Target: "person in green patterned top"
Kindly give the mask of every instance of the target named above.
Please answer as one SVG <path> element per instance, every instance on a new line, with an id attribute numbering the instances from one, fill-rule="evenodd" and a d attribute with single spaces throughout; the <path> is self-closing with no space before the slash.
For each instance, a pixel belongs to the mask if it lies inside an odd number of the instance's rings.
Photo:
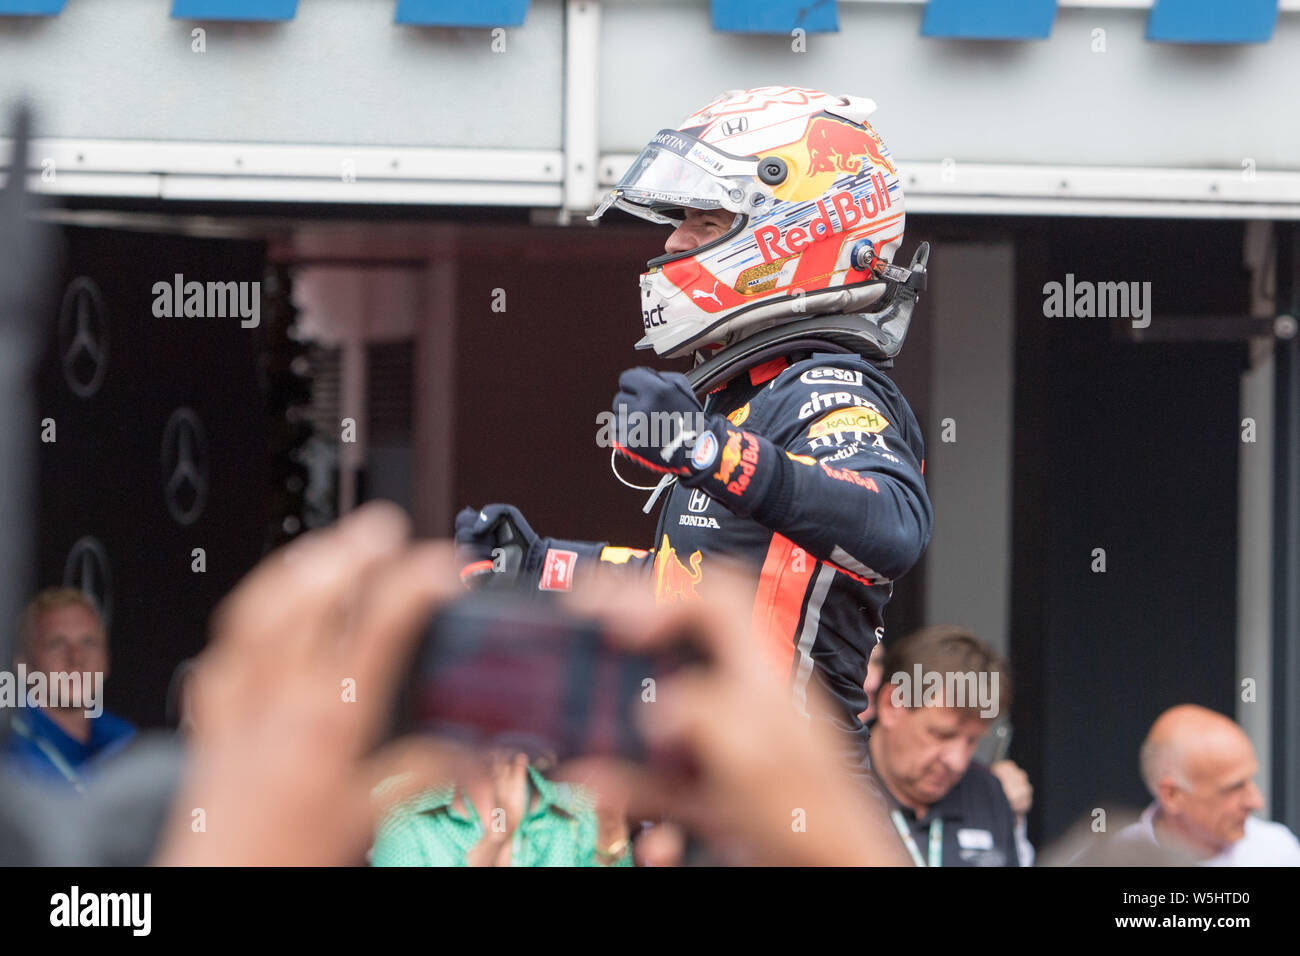
<path id="1" fill-rule="evenodd" d="M 631 866 L 626 820 L 618 810 L 597 810 L 592 795 L 581 787 L 550 782 L 520 753 L 494 751 L 487 757 L 487 772 L 462 784 L 427 790 L 397 807 L 378 827 L 370 861 L 372 866 Z"/>

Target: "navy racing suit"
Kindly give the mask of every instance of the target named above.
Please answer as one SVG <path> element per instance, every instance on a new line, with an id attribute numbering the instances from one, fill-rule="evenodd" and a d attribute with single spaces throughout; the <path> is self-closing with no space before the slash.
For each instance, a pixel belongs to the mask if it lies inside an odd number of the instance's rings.
<path id="1" fill-rule="evenodd" d="M 793 363 L 784 358 L 750 370 L 707 397 L 704 412 L 725 415 L 729 424 L 719 441 L 718 467 L 693 489 L 674 481 L 662 507 L 652 549 L 639 550 L 589 543 L 550 541 L 577 580 L 596 562 L 622 564 L 650 576 L 659 602 L 694 598 L 715 554 L 741 560 L 751 568 L 754 590 L 752 628 L 756 640 L 791 682 L 797 707 L 807 715 L 809 681 L 821 683 L 832 705 L 827 718 L 850 737 L 849 749 L 865 757 L 867 731 L 856 715 L 868 706 L 863 686 L 871 648 L 884 636 L 883 610 L 897 580 L 919 560 L 930 539 L 933 517 L 924 481 L 924 445 L 914 414 L 894 383 L 869 361 L 856 355 L 819 353 Z"/>

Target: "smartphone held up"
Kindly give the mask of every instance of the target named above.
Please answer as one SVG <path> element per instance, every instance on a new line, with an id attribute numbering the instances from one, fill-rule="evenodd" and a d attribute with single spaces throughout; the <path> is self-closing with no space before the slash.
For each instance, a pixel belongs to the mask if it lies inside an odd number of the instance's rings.
<path id="1" fill-rule="evenodd" d="M 478 587 L 440 610 L 428 625 L 407 684 L 402 722 L 406 729 L 429 733 L 474 749 L 510 748 L 524 752 L 533 759 L 556 763 L 579 757 L 617 757 L 639 762 L 662 762 L 668 755 L 650 753 L 640 729 L 641 710 L 654 702 L 659 678 L 684 666 L 704 666 L 705 660 L 696 643 L 684 634 L 663 653 L 651 655 L 621 651 L 604 636 L 598 623 L 575 614 L 555 595 L 502 588 Z"/>

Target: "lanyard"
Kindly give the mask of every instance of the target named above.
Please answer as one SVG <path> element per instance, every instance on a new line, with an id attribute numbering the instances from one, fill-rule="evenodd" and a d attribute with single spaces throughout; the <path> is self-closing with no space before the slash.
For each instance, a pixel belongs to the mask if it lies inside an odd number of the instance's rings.
<path id="1" fill-rule="evenodd" d="M 80 794 L 85 792 L 84 786 L 77 773 L 54 746 L 35 733 L 34 729 L 20 716 L 15 716 L 11 723 L 11 729 L 20 736 L 27 738 L 47 757 L 54 766 L 73 786 Z"/>
<path id="2" fill-rule="evenodd" d="M 942 834 L 943 828 L 942 819 L 937 817 L 930 823 L 928 846 L 928 863 L 922 858 L 918 847 L 909 827 L 900 811 L 894 809 L 891 813 L 891 818 L 915 865 L 919 866 L 942 867 Z"/>

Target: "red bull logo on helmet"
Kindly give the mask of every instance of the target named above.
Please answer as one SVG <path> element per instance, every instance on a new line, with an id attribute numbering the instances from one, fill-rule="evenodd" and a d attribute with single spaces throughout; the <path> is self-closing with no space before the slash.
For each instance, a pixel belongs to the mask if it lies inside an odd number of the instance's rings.
<path id="1" fill-rule="evenodd" d="M 883 142 L 874 129 L 868 124 L 864 124 L 870 138 L 871 142 L 868 146 L 868 154 L 876 165 L 884 168 L 889 175 L 896 175 L 896 169 L 892 163 L 884 154 Z"/>
<path id="2" fill-rule="evenodd" d="M 872 163 L 885 169 L 892 176 L 896 169 L 884 155 L 882 141 L 869 125 L 859 125 L 846 120 L 825 116 L 817 116 L 810 121 L 806 138 L 810 164 L 806 172 L 810 176 L 828 172 L 855 173 L 862 171 L 862 157 L 868 157 Z"/>
<path id="3" fill-rule="evenodd" d="M 873 171 L 870 177 L 872 188 L 870 193 L 859 197 L 847 189 L 839 190 L 816 202 L 817 215 L 805 226 L 794 226 L 783 230 L 771 224 L 758 227 L 754 233 L 760 254 L 766 263 L 796 255 L 812 244 L 854 228 L 871 220 L 893 205 L 883 174 Z"/>

